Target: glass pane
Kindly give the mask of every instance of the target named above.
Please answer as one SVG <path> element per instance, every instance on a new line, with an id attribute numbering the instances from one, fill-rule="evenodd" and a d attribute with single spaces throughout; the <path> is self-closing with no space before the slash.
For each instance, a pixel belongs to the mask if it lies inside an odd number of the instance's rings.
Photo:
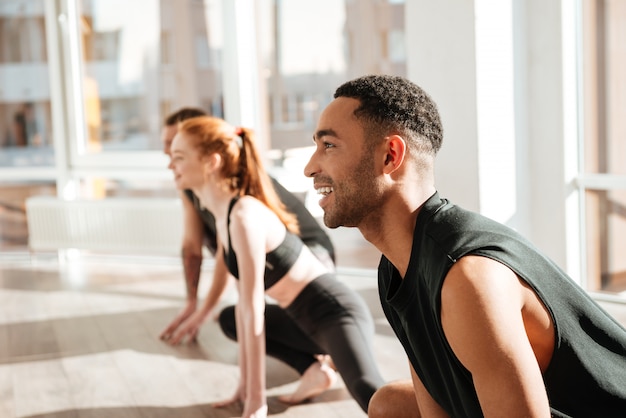
<path id="1" fill-rule="evenodd" d="M 587 267 L 588 290 L 595 291 L 605 291 L 626 294 L 626 249 L 626 191 L 598 191 L 588 190 L 586 194 L 587 238 Z"/>
<path id="2" fill-rule="evenodd" d="M 406 65 L 404 39 L 404 3 L 398 3 L 321 0 L 314 2 L 266 2 L 272 6 L 272 11 L 265 14 L 262 49 L 264 72 L 267 76 L 268 105 L 271 130 L 271 148 L 283 150 L 311 145 L 311 135 L 321 111 L 331 100 L 335 88 L 349 77 L 369 73 L 406 74 Z"/>
<path id="3" fill-rule="evenodd" d="M 601 173 L 626 175 L 626 118 L 623 117 L 626 111 L 626 2 L 620 0 L 584 1 L 583 22 L 584 39 L 585 123 L 585 172 L 590 173 Z"/>
<path id="4" fill-rule="evenodd" d="M 220 20 L 221 14 L 221 1 L 215 0 L 81 0 L 81 45 L 84 64 L 82 86 L 85 115 L 85 140 L 80 147 L 85 152 L 155 150 L 161 150 L 160 130 L 163 117 L 182 106 L 201 107 L 211 114 L 222 115 L 221 59 L 222 40 Z"/>
<path id="5" fill-rule="evenodd" d="M 0 167 L 8 167 L 53 166 L 54 162 L 48 69 L 46 46 L 46 38 L 44 8 L 44 0 L 2 0 L 0 6 Z"/>
<path id="6" fill-rule="evenodd" d="M 45 195 L 56 196 L 56 185 L 52 182 L 19 182 L 17 183 L 6 183 L 0 184 L 0 252 L 14 250 L 25 251 L 28 247 L 28 233 L 25 204 L 26 199 L 31 196 L 40 195 Z"/>

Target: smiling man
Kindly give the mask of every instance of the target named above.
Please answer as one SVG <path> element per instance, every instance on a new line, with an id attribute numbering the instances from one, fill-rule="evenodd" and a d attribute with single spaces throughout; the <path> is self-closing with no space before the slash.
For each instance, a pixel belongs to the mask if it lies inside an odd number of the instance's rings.
<path id="1" fill-rule="evenodd" d="M 481 215 L 460 208 L 438 194 L 434 176 L 435 157 L 442 144 L 443 131 L 436 105 L 420 87 L 401 77 L 374 75 L 351 80 L 337 89 L 333 100 L 321 115 L 314 137 L 315 151 L 305 169 L 319 193 L 327 227 L 354 226 L 383 253 L 379 267 L 379 295 L 384 312 L 408 356 L 413 381 L 393 382 L 380 389 L 370 402 L 370 417 L 443 417 L 452 416 L 477 417 L 622 416 L 626 410 L 626 330 L 596 304 L 570 278 L 520 234 Z"/>

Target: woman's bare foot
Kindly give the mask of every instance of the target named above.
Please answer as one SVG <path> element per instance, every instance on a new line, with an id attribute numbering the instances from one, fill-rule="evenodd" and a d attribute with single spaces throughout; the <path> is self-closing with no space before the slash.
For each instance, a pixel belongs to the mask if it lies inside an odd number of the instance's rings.
<path id="1" fill-rule="evenodd" d="M 322 393 L 331 387 L 335 382 L 337 378 L 337 372 L 325 362 L 320 362 L 318 361 L 311 365 L 302 376 L 298 387 L 295 392 L 290 395 L 280 396 L 279 400 L 285 403 L 292 404 L 297 404 L 314 397 Z"/>
<path id="2" fill-rule="evenodd" d="M 332 368 L 333 370 L 337 371 L 337 368 L 334 363 L 330 355 L 326 354 L 320 354 L 315 356 L 317 360 L 321 363 L 326 364 Z"/>

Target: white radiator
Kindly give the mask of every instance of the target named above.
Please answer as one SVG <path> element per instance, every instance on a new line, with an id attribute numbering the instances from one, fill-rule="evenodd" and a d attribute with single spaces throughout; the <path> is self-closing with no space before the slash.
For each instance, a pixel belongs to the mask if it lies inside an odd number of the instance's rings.
<path id="1" fill-rule="evenodd" d="M 183 231 L 183 209 L 179 198 L 107 198 L 99 200 L 66 200 L 50 196 L 35 196 L 26 199 L 26 206 L 29 235 L 29 246 L 32 251 L 74 249 L 101 251 L 128 254 L 156 254 L 179 255 Z"/>

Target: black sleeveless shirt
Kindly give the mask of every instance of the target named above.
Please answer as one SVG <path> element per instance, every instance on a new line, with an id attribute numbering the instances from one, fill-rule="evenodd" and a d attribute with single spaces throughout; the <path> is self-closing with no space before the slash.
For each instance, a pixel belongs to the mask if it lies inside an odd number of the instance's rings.
<path id="1" fill-rule="evenodd" d="M 384 312 L 407 354 L 414 369 L 433 398 L 453 417 L 483 417 L 470 373 L 460 362 L 447 342 L 441 323 L 441 290 L 445 276 L 453 264 L 464 255 L 472 254 L 491 258 L 509 267 L 534 290 L 549 311 L 555 328 L 555 346 L 550 365 L 543 376 L 553 417 L 626 417 L 626 330 L 575 283 L 556 265 L 519 234 L 507 227 L 480 215 L 457 207 L 435 193 L 424 205 L 417 218 L 411 255 L 405 279 L 383 255 L 379 267 L 379 294 Z"/>
<path id="2" fill-rule="evenodd" d="M 304 244 L 300 238 L 287 230 L 284 240 L 277 248 L 266 254 L 266 266 L 264 275 L 265 289 L 268 289 L 281 279 L 291 268 L 296 261 L 302 250 Z M 239 279 L 237 257 L 230 244 L 230 216 L 232 209 L 240 197 L 236 197 L 231 200 L 229 206 L 227 219 L 228 231 L 228 252 L 224 248 L 224 259 L 230 273 L 237 279 Z"/>

